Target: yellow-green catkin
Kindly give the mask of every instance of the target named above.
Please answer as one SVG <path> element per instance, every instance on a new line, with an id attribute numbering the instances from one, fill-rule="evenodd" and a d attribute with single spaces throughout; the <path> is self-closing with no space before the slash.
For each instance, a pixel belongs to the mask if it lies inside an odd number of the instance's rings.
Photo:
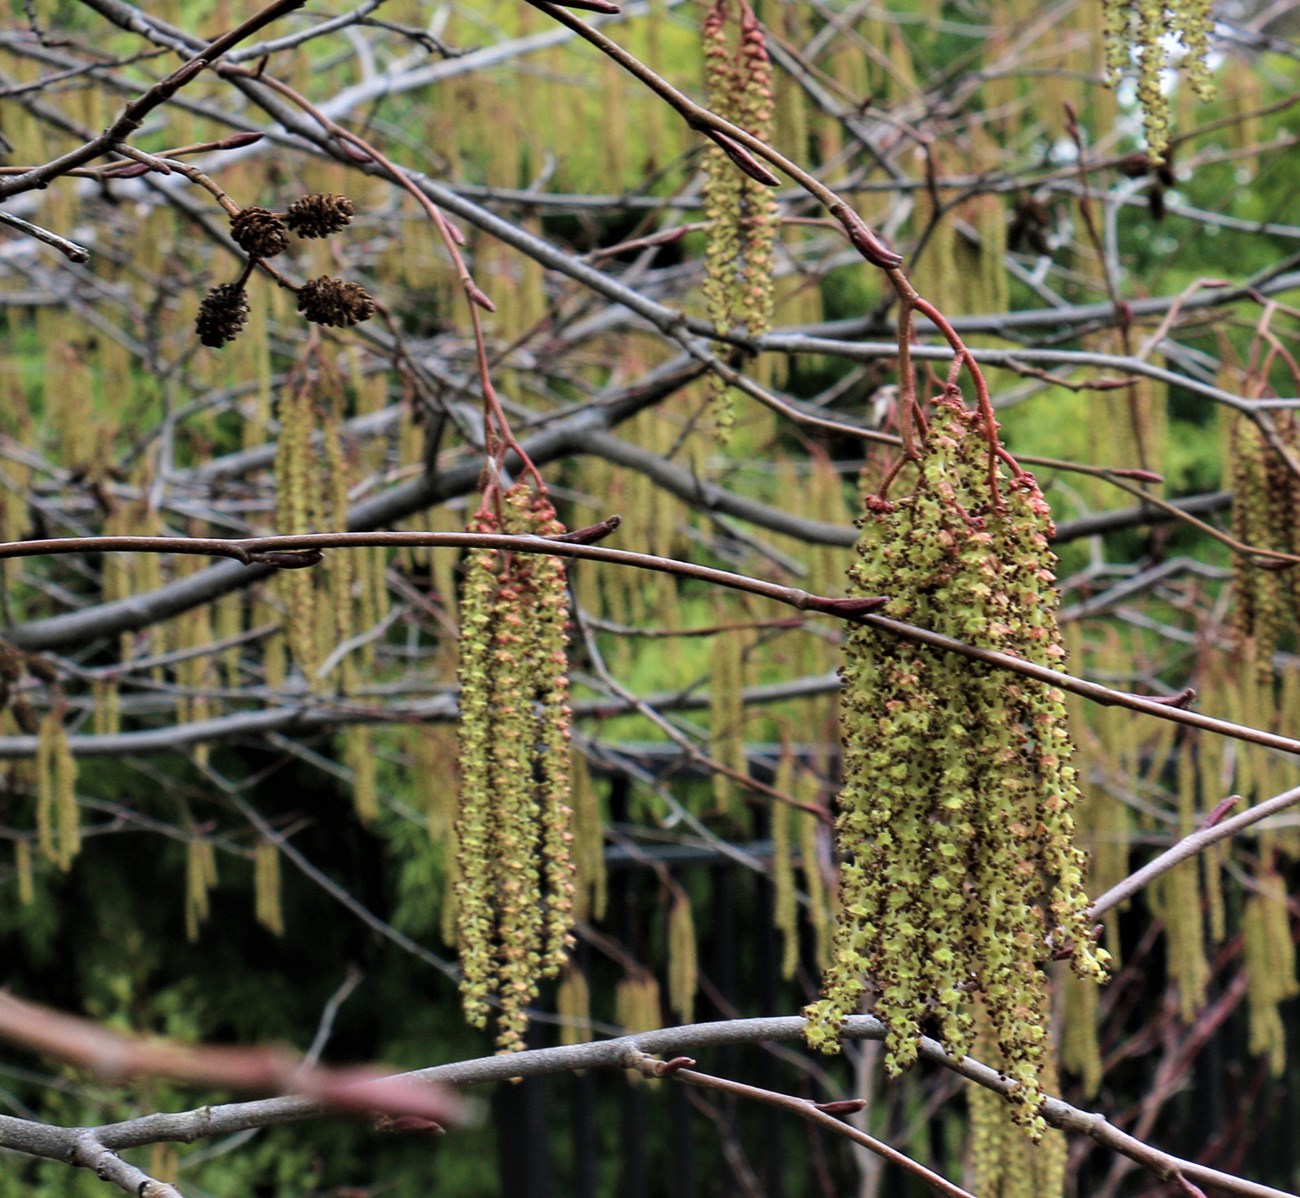
<path id="1" fill-rule="evenodd" d="M 668 1005 L 682 1024 L 689 1024 L 693 1021 L 694 1001 L 698 983 L 698 960 L 694 921 L 690 903 L 685 894 L 679 892 L 673 898 L 668 917 Z"/>
<path id="2" fill-rule="evenodd" d="M 196 836 L 187 842 L 186 883 L 184 912 L 187 939 L 191 942 L 197 942 L 201 926 L 209 916 L 209 891 L 217 882 L 215 853 L 211 841 Z"/>
<path id="3" fill-rule="evenodd" d="M 243 631 L 244 591 L 234 590 L 220 597 L 214 605 L 214 631 L 216 639 L 223 642 L 236 641 Z M 219 652 L 219 661 L 224 685 L 231 690 L 240 687 L 240 645 L 230 644 Z"/>
<path id="4" fill-rule="evenodd" d="M 1184 50 L 1180 69 L 1186 74 L 1196 95 L 1203 100 L 1212 99 L 1214 92 L 1208 65 L 1208 44 L 1213 22 L 1209 0 L 1103 0 L 1106 46 L 1106 63 L 1112 84 L 1131 71 L 1135 57 L 1138 82 L 1138 99 L 1142 112 L 1148 155 L 1153 162 L 1163 162 L 1170 138 L 1169 105 L 1161 84 L 1163 72 L 1176 64 L 1171 45 L 1180 41 Z"/>
<path id="5" fill-rule="evenodd" d="M 565 969 L 558 986 L 556 998 L 557 1012 L 561 1019 L 560 1039 L 563 1045 L 572 1045 L 584 1043 L 592 1039 L 592 1030 L 590 1016 L 590 996 L 588 982 L 581 970 L 569 964 Z"/>
<path id="6" fill-rule="evenodd" d="M 1101 894 L 1127 876 L 1131 838 L 1129 806 L 1110 792 L 1112 788 L 1093 780 L 1094 775 L 1118 775 L 1129 768 L 1140 769 L 1140 757 L 1117 745 L 1114 732 L 1133 726 L 1133 721 L 1116 722 L 1109 707 L 1100 711 L 1096 726 L 1091 728 L 1084 717 L 1082 701 L 1075 696 L 1066 696 L 1071 726 L 1078 734 L 1079 751 L 1077 768 L 1082 796 L 1077 809 L 1076 823 L 1079 842 L 1090 855 L 1090 876 L 1094 892 Z M 1088 666 L 1105 671 L 1107 666 L 1086 657 L 1079 622 L 1071 622 L 1064 631 L 1068 657 L 1065 663 L 1076 676 L 1084 676 Z M 1116 963 L 1119 958 L 1119 911 L 1113 909 L 1103 917 L 1106 947 Z"/>
<path id="7" fill-rule="evenodd" d="M 969 296 L 965 294 L 969 279 L 958 268 L 958 235 L 950 213 L 945 212 L 939 194 L 923 189 L 917 193 L 913 218 L 918 234 L 926 234 L 925 245 L 917 260 L 918 285 L 945 311 L 971 311 Z M 936 152 L 940 157 L 935 169 L 943 171 L 943 147 L 937 147 Z"/>
<path id="8" fill-rule="evenodd" d="M 1285 1029 L 1278 1008 L 1279 1003 L 1300 994 L 1300 984 L 1297 980 L 1295 944 L 1291 934 L 1285 882 L 1271 866 L 1257 876 L 1255 891 L 1247 898 L 1242 917 L 1242 931 L 1248 983 L 1250 1052 L 1268 1056 L 1271 1071 L 1276 1078 L 1282 1075 L 1286 1062 Z"/>
<path id="9" fill-rule="evenodd" d="M 1233 533 L 1239 540 L 1251 547 L 1293 553 L 1300 549 L 1300 523 L 1294 515 L 1300 508 L 1300 484 L 1283 458 L 1248 416 L 1238 415 L 1229 431 L 1229 452 L 1233 493 Z M 1233 633 L 1240 655 L 1254 666 L 1254 677 L 1259 685 L 1271 689 L 1274 679 L 1273 657 L 1284 631 L 1295 626 L 1300 616 L 1300 584 L 1288 576 L 1295 572 L 1264 568 L 1258 560 L 1238 553 L 1233 559 Z M 1277 439 L 1294 453 L 1300 449 L 1300 420 L 1291 412 L 1272 413 Z"/>
<path id="10" fill-rule="evenodd" d="M 747 774 L 748 768 L 744 733 L 743 672 L 743 646 L 741 634 L 733 631 L 714 636 L 711 656 L 710 703 L 710 757 L 718 764 L 740 774 Z M 715 811 L 720 814 L 731 810 L 738 783 L 725 773 L 716 770 L 711 776 Z"/>
<path id="11" fill-rule="evenodd" d="M 255 915 L 258 922 L 275 936 L 283 936 L 284 926 L 282 906 L 282 890 L 279 849 L 272 841 L 259 841 L 254 850 L 254 883 Z"/>
<path id="12" fill-rule="evenodd" d="M 172 622 L 172 643 L 175 649 L 183 651 L 183 656 L 175 662 L 174 671 L 176 686 L 176 718 L 179 723 L 202 721 L 210 716 L 210 701 L 208 692 L 213 683 L 211 675 L 212 658 L 205 650 L 213 642 L 209 605 L 199 605 L 177 616 Z M 176 578 L 190 577 L 202 568 L 201 559 L 192 555 L 179 555 L 175 564 Z M 191 749 L 196 762 L 201 765 L 206 763 L 209 747 L 206 742 L 196 742 Z"/>
<path id="13" fill-rule="evenodd" d="M 35 766 L 36 784 L 36 820 L 37 842 L 42 856 L 47 860 L 58 864 L 59 852 L 55 838 L 55 794 L 53 765 L 55 744 L 59 723 L 52 712 L 41 720 L 38 730 L 38 740 Z"/>
<path id="14" fill-rule="evenodd" d="M 574 918 L 578 921 L 589 919 L 600 920 L 604 915 L 607 898 L 607 884 L 604 853 L 604 823 L 601 814 L 599 797 L 584 756 L 575 750 L 571 763 L 573 822 L 573 855 L 576 868 L 574 908 Z"/>
<path id="15" fill-rule="evenodd" d="M 1036 1144 L 1017 1131 L 1008 1116 L 1007 1100 L 992 1090 L 972 1084 L 968 1090 L 970 1113 L 971 1190 L 982 1198 L 1063 1198 L 1068 1151 L 1065 1135 L 1057 1129 L 1047 1129 Z M 997 1038 L 986 1011 L 977 1015 L 973 1054 L 984 1063 L 1001 1070 L 1004 1065 Z M 1044 1059 L 1043 1088 L 1055 1094 L 1059 1088 L 1050 1044 Z"/>
<path id="16" fill-rule="evenodd" d="M 1089 1098 L 1095 1097 L 1100 1087 L 1103 1071 L 1099 1034 L 1098 987 L 1089 979 L 1082 979 L 1069 970 L 1062 974 L 1059 993 L 1064 1010 L 1061 1025 L 1060 1054 L 1061 1066 L 1080 1078 L 1084 1094 Z"/>
<path id="17" fill-rule="evenodd" d="M 37 826 L 38 842 L 42 855 L 65 871 L 69 869 L 80 848 L 80 813 L 75 794 L 77 767 L 68 743 L 67 732 L 62 719 L 62 707 L 55 705 L 41 721 L 38 732 L 37 775 Z"/>
<path id="18" fill-rule="evenodd" d="M 798 910 L 791 845 L 792 811 L 786 803 L 776 800 L 771 803 L 772 873 L 774 892 L 774 922 L 783 942 L 781 974 L 786 979 L 792 978 L 797 967 L 799 954 L 797 914 Z M 793 756 L 788 749 L 783 752 L 778 764 L 774 782 L 775 789 L 783 794 L 792 794 L 795 773 Z"/>
<path id="19" fill-rule="evenodd" d="M 255 589 L 252 610 L 251 623 L 254 628 L 272 627 L 261 643 L 262 679 L 267 689 L 273 693 L 282 689 L 286 681 L 288 665 L 286 636 L 283 625 L 283 613 L 268 596 L 268 590 L 260 586 Z"/>
<path id="20" fill-rule="evenodd" d="M 179 1155 L 175 1146 L 170 1144 L 156 1144 L 151 1146 L 148 1167 L 149 1176 L 158 1182 L 171 1183 L 178 1180 L 178 1163 Z"/>
<path id="21" fill-rule="evenodd" d="M 344 734 L 345 751 L 344 756 L 345 763 L 352 773 L 352 787 L 354 810 L 363 824 L 370 825 L 379 814 L 379 802 L 376 775 L 376 760 L 370 727 L 362 724 L 353 724 L 348 726 Z"/>
<path id="22" fill-rule="evenodd" d="M 415 776 L 435 781 L 428 788 L 425 806 L 426 822 L 431 843 L 444 844 L 451 835 L 457 811 L 460 782 L 459 765 L 456 756 L 456 733 L 454 728 L 439 723 L 415 726 L 410 732 L 410 748 Z"/>
<path id="23" fill-rule="evenodd" d="M 662 1026 L 660 991 L 657 981 L 647 970 L 634 974 L 630 974 L 618 983 L 616 990 L 616 1021 L 628 1034 L 656 1030 Z"/>
<path id="24" fill-rule="evenodd" d="M 442 901 L 439 919 L 439 932 L 442 942 L 449 947 L 457 947 L 459 943 L 460 914 L 459 909 L 461 879 L 458 840 L 454 822 L 446 833 Z"/>
<path id="25" fill-rule="evenodd" d="M 704 213 L 709 225 L 705 257 L 704 296 L 710 318 L 720 333 L 731 330 L 735 263 L 740 255 L 740 226 L 744 177 L 720 147 L 711 143 L 705 156 Z M 720 0 L 708 10 L 702 30 L 704 54 L 706 102 L 723 119 L 735 120 L 736 69 L 727 28 L 730 12 L 726 0 Z M 724 437 L 734 422 L 734 413 L 726 399 L 728 388 L 717 380 L 709 381 L 715 420 Z"/>
<path id="26" fill-rule="evenodd" d="M 343 397 L 342 382 L 332 370 L 329 374 L 329 400 L 325 407 L 320 430 L 324 476 L 321 491 L 321 521 L 323 526 L 334 529 L 347 528 L 348 497 L 353 471 L 340 436 Z M 328 554 L 322 564 L 324 571 L 323 598 L 333 619 L 321 621 L 329 648 L 323 656 L 352 640 L 356 632 L 354 586 L 360 558 L 350 552 Z M 334 688 L 343 694 L 351 694 L 358 684 L 357 661 L 349 651 L 335 668 Z"/>
<path id="27" fill-rule="evenodd" d="M 1153 910 L 1165 923 L 1168 971 L 1178 988 L 1180 1017 L 1189 1024 L 1204 1004 L 1210 976 L 1209 965 L 1205 955 L 1199 862 L 1194 859 L 1180 863 L 1157 880 L 1153 894 Z M 1177 766 L 1179 825 L 1179 836 L 1186 836 L 1195 830 L 1196 813 L 1195 800 L 1196 773 L 1190 746 L 1185 743 Z"/>
<path id="28" fill-rule="evenodd" d="M 825 970 L 829 968 L 832 958 L 834 929 L 835 923 L 832 907 L 834 896 L 826 884 L 821 865 L 821 851 L 822 821 L 818 816 L 807 810 L 799 810 L 795 816 L 798 835 L 799 850 L 808 898 L 808 917 L 814 933 L 814 958 L 819 969 Z M 819 805 L 820 785 L 813 774 L 805 772 L 800 774 L 794 794 L 806 805 Z"/>
<path id="29" fill-rule="evenodd" d="M 1223 872 L 1226 860 L 1227 846 L 1222 841 L 1208 847 L 1200 853 L 1208 938 L 1211 945 L 1220 945 L 1226 937 L 1227 923 L 1223 881 Z"/>
<path id="30" fill-rule="evenodd" d="M 19 838 L 14 841 L 14 866 L 18 884 L 19 903 L 25 906 L 32 904 L 34 900 L 34 876 L 30 845 L 26 839 Z"/>
<path id="31" fill-rule="evenodd" d="M 752 337 L 770 329 L 773 307 L 774 243 L 780 220 L 768 187 L 740 170 L 723 149 L 711 144 L 705 158 L 704 208 L 709 224 L 704 292 L 709 314 L 720 335 L 742 326 Z M 718 114 L 764 141 L 771 137 L 773 110 L 772 72 L 762 30 L 747 0 L 738 0 L 738 37 L 734 45 L 730 28 L 733 19 L 730 0 L 715 0 L 703 24 L 706 96 L 709 106 Z M 719 437 L 725 440 L 736 420 L 730 390 L 723 380 L 710 375 L 711 408 Z"/>
<path id="32" fill-rule="evenodd" d="M 313 444 L 316 425 L 315 410 L 308 384 L 302 383 L 283 389 L 279 404 L 280 433 L 275 464 L 276 506 L 276 531 L 283 536 L 313 531 L 313 523 L 320 511 L 320 473 Z M 273 582 L 284 609 L 284 625 L 289 651 L 311 689 L 321 689 L 322 681 L 317 677 L 321 658 L 318 636 L 318 606 L 313 569 L 285 569 L 278 572 Z"/>
<path id="33" fill-rule="evenodd" d="M 463 1003 L 467 1020 L 476 1026 L 485 1027 L 489 1012 L 488 1000 L 498 982 L 495 952 L 495 895 L 491 880 L 491 863 L 494 855 L 493 824 L 495 820 L 490 783 L 492 756 L 490 737 L 492 701 L 495 676 L 492 658 L 492 625 L 494 617 L 497 561 L 494 553 L 486 550 L 470 553 L 460 603 L 460 765 L 462 780 L 459 811 L 455 827 L 460 868 L 455 891 L 458 945 L 460 949 Z M 471 526 L 472 531 L 496 530 L 484 519 Z"/>
<path id="34" fill-rule="evenodd" d="M 68 869 L 80 849 L 80 810 L 76 800 L 75 787 L 78 772 L 76 762 L 69 745 L 66 729 L 60 724 L 59 734 L 56 742 L 54 758 L 54 780 L 60 862 L 63 869 Z"/>
<path id="35" fill-rule="evenodd" d="M 522 1047 L 527 1005 L 537 996 L 540 980 L 558 974 L 570 945 L 575 891 L 571 797 L 566 631 L 567 591 L 562 563 L 550 556 L 482 551 L 471 554 L 461 598 L 460 691 L 460 808 L 455 826 L 457 869 L 455 900 L 464 1010 L 471 1023 L 484 1027 L 493 994 L 499 1002 L 497 1046 L 505 1052 Z M 501 515 L 487 508 L 476 517 L 472 530 L 553 536 L 564 531 L 547 497 L 521 482 L 501 497 Z"/>
<path id="36" fill-rule="evenodd" d="M 843 1020 L 872 991 L 874 1011 L 887 1027 L 885 1066 L 895 1074 L 914 1063 L 923 1025 L 933 1024 L 949 1051 L 960 1056 L 973 1042 L 972 993 L 983 1001 L 1013 1082 L 1012 1114 L 1037 1137 L 1045 1128 L 1039 1112 L 1048 1060 L 1046 958 L 1067 945 L 1079 975 L 1102 980 L 1107 955 L 1095 947 L 1084 882 L 1086 856 L 1074 843 L 1074 809 L 1079 797 L 1063 693 L 1055 687 L 856 625 L 847 643 L 842 708 L 845 778 L 836 821 L 842 868 L 833 964 L 824 974 L 821 1000 L 806 1009 L 808 1043 L 834 1052 Z M 1050 511 L 1031 476 L 998 477 L 998 496 L 992 495 L 989 428 L 954 397 L 937 400 L 911 495 L 894 502 L 869 498 L 852 575 L 853 594 L 891 596 L 887 614 L 963 641 L 1053 667 L 1065 657 L 1056 619 Z"/>
<path id="37" fill-rule="evenodd" d="M 99 677 L 94 680 L 92 689 L 93 703 L 92 729 L 95 735 L 111 735 L 120 731 L 120 698 L 118 684 L 111 678 Z"/>

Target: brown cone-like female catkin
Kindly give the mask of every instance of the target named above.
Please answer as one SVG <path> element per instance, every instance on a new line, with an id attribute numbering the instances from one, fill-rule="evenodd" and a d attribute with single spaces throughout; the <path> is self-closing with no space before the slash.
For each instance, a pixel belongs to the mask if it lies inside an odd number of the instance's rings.
<path id="1" fill-rule="evenodd" d="M 308 281 L 299 288 L 297 306 L 300 313 L 309 321 L 333 327 L 350 327 L 369 319 L 376 310 L 375 301 L 363 287 L 352 282 L 326 276 Z"/>
<path id="2" fill-rule="evenodd" d="M 289 244 L 286 226 L 280 215 L 262 207 L 247 207 L 231 219 L 231 237 L 250 257 L 266 259 L 276 256 L 285 250 Z"/>
<path id="3" fill-rule="evenodd" d="M 242 285 L 228 283 L 218 285 L 211 289 L 201 303 L 196 322 L 196 332 L 202 344 L 212 348 L 220 348 L 237 337 L 247 321 L 249 310 L 247 295 Z"/>
<path id="4" fill-rule="evenodd" d="M 286 226 L 300 237 L 312 239 L 324 238 L 340 231 L 350 223 L 355 212 L 355 205 L 346 195 L 313 194 L 302 197 L 291 204 L 284 218 Z"/>

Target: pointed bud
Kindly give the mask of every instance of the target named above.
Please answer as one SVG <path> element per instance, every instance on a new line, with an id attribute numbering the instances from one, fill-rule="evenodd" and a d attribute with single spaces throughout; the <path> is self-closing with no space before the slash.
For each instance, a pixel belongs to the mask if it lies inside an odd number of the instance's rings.
<path id="1" fill-rule="evenodd" d="M 838 205 L 830 211 L 845 230 L 851 243 L 867 261 L 883 269 L 894 269 L 901 265 L 904 257 L 886 246 L 858 214 L 846 205 Z"/>
<path id="2" fill-rule="evenodd" d="M 726 134 L 713 130 L 706 130 L 705 134 L 718 145 L 741 171 L 758 182 L 768 186 L 776 187 L 780 185 L 780 179 L 774 174 L 747 149 Z"/>

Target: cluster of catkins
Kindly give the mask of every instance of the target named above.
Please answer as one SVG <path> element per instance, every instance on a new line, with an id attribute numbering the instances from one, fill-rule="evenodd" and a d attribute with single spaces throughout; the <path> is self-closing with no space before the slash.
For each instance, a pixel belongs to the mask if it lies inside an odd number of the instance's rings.
<path id="1" fill-rule="evenodd" d="M 230 237 L 249 255 L 250 261 L 238 281 L 214 286 L 201 303 L 195 327 L 202 344 L 216 349 L 235 339 L 248 321 L 249 307 L 245 284 L 254 263 L 277 256 L 288 247 L 290 232 L 307 239 L 325 238 L 339 232 L 351 222 L 355 207 L 348 196 L 312 193 L 293 202 L 284 213 L 250 205 L 230 218 Z M 359 284 L 325 276 L 307 281 L 297 289 L 297 309 L 308 321 L 335 327 L 349 327 L 368 319 L 375 311 L 375 301 Z"/>
<path id="2" fill-rule="evenodd" d="M 1203 101 L 1214 97 L 1207 57 L 1213 23 L 1211 0 L 1103 0 L 1106 64 L 1112 85 L 1129 72 L 1132 60 L 1136 55 L 1138 79 L 1137 94 L 1142 113 L 1148 156 L 1154 162 L 1162 161 L 1169 146 L 1169 102 L 1162 86 L 1162 74 L 1175 60 L 1170 48 L 1181 41 L 1184 63 L 1194 91 Z"/>
<path id="3" fill-rule="evenodd" d="M 1043 683 L 859 625 L 850 632 L 843 675 L 844 782 L 836 828 L 842 859 L 841 912 L 821 999 L 806 1010 L 808 1042 L 831 1052 L 838 1047 L 840 1025 L 870 989 L 876 1015 L 888 1026 L 886 1066 L 895 1073 L 913 1064 L 922 1032 L 931 1030 L 958 1057 L 972 1047 L 974 1000 L 982 1000 L 1007 1076 L 1016 1081 L 1013 1116 L 1041 1135 L 1042 1078 L 1048 1055 L 1045 961 L 1068 949 L 1079 974 L 1101 980 L 1107 955 L 1094 946 L 1083 885 L 1086 857 L 1073 843 L 1073 810 L 1079 797 L 1062 691 Z M 850 579 L 855 594 L 893 596 L 883 613 L 976 645 L 1055 667 L 1064 655 L 1057 625 L 1049 510 L 1031 476 L 999 477 L 998 496 L 992 495 L 988 431 L 980 414 L 949 397 L 938 401 L 924 442 L 914 494 L 894 502 L 869 499 Z"/>
<path id="4" fill-rule="evenodd" d="M 499 1004 L 498 1045 L 504 1052 L 522 1047 L 527 1005 L 537 996 L 540 980 L 557 975 L 572 941 L 574 878 L 570 794 L 566 584 L 563 564 L 552 556 L 481 550 L 470 555 L 461 599 L 460 688 L 460 808 L 456 826 L 457 860 L 456 909 L 464 1010 L 471 1024 L 485 1027 L 492 996 Z M 469 531 L 554 536 L 564 531 L 547 496 L 520 482 L 504 495 L 502 516 L 480 512 Z"/>

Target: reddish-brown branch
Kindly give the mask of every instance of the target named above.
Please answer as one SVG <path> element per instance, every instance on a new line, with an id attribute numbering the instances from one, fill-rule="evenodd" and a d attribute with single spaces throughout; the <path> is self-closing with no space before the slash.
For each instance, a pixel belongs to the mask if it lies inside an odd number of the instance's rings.
<path id="1" fill-rule="evenodd" d="M 0 1037 L 117 1082 L 130 1078 L 165 1078 L 242 1091 L 294 1092 L 319 1103 L 324 1109 L 357 1114 L 383 1113 L 395 1116 L 414 1116 L 440 1124 L 454 1124 L 464 1121 L 464 1107 L 453 1091 L 442 1085 L 419 1084 L 373 1068 L 326 1069 L 306 1064 L 293 1054 L 275 1048 L 192 1045 L 125 1035 L 95 1023 L 0 993 Z"/>
<path id="2" fill-rule="evenodd" d="M 696 1071 L 693 1058 L 681 1057 L 662 1062 L 636 1052 L 629 1055 L 628 1066 L 648 1077 L 669 1078 L 695 1087 L 723 1092 L 733 1096 L 788 1111 L 822 1128 L 862 1146 L 919 1179 L 935 1191 L 956 1198 L 975 1198 L 970 1193 L 889 1145 L 837 1117 L 861 1107 L 860 1100 L 850 1100 L 846 1103 L 824 1104 Z M 827 1111 L 828 1105 L 840 1109 Z"/>

